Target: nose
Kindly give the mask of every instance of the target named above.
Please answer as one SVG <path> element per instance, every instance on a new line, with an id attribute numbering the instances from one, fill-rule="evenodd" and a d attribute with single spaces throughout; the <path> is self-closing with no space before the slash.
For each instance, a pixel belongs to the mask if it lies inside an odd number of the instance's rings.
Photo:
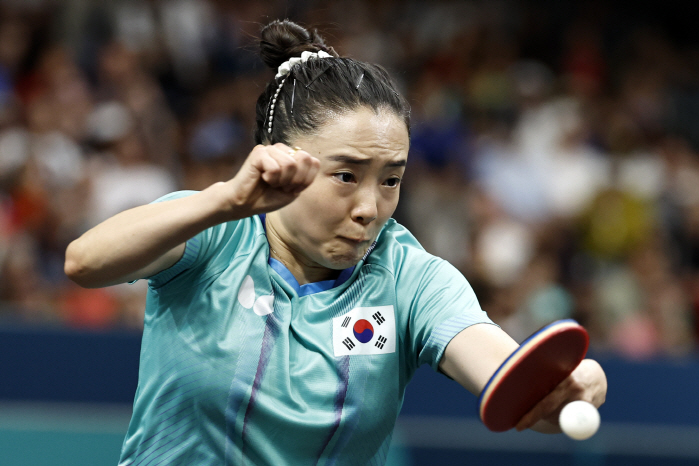
<path id="1" fill-rule="evenodd" d="M 366 189 L 361 189 L 356 192 L 355 204 L 351 212 L 352 219 L 357 222 L 363 225 L 367 225 L 376 219 L 378 215 L 377 198 L 378 193 L 377 193 L 372 189 L 368 188 Z"/>

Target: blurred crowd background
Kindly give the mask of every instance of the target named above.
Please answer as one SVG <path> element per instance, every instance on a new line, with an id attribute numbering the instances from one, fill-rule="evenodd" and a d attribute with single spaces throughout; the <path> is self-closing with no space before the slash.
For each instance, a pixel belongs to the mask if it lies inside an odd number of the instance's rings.
<path id="1" fill-rule="evenodd" d="M 231 177 L 252 147 L 255 100 L 273 74 L 256 56 L 256 39 L 262 24 L 284 17 L 318 29 L 340 54 L 384 65 L 394 77 L 412 105 L 411 155 L 396 219 L 410 228 L 427 250 L 450 261 L 465 274 L 491 317 L 519 340 L 556 318 L 574 317 L 590 329 L 593 349 L 639 359 L 696 354 L 699 324 L 699 38 L 690 11 L 636 3 L 503 0 L 343 0 L 339 1 L 125 0 L 0 0 L 0 325 L 14 323 L 140 331 L 147 285 L 142 282 L 95 290 L 80 289 L 62 273 L 66 244 L 95 224 L 124 209 L 143 204 L 177 189 L 199 189 Z"/>

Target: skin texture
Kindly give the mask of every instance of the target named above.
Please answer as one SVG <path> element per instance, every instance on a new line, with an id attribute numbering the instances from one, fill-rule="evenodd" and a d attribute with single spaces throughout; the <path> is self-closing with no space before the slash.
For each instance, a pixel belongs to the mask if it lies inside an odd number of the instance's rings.
<path id="1" fill-rule="evenodd" d="M 447 346 L 439 368 L 475 395 L 479 395 L 490 377 L 502 363 L 519 345 L 498 327 L 488 324 L 478 324 L 467 328 L 454 337 Z M 601 367 L 595 360 L 585 359 L 573 372 L 521 419 L 515 429 L 522 431 L 529 428 L 544 433 L 561 433 L 558 423 L 558 416 L 562 408 L 569 402 L 576 400 L 585 400 L 598 407 L 604 403 L 607 390 L 607 379 Z"/>
<path id="2" fill-rule="evenodd" d="M 396 208 L 399 198 L 400 184 L 407 162 L 409 139 L 405 125 L 394 113 L 387 111 L 375 112 L 367 107 L 332 118 L 318 135 L 295 138 L 293 143 L 320 161 L 320 168 L 313 183 L 299 195 L 295 202 L 267 215 L 268 236 L 273 257 L 282 261 L 301 284 L 334 278 L 340 270 L 353 266 L 362 258 Z"/>
<path id="3" fill-rule="evenodd" d="M 361 259 L 397 206 L 401 181 L 407 161 L 409 145 L 408 131 L 402 119 L 390 111 L 362 107 L 342 114 L 332 114 L 316 134 L 299 135 L 291 140 L 295 150 L 283 144 L 254 147 L 235 176 L 188 197 L 137 207 L 118 214 L 93 228 L 71 243 L 66 250 L 65 273 L 83 287 L 101 287 L 150 276 L 175 264 L 183 254 L 187 240 L 205 229 L 221 223 L 267 212 L 268 239 L 272 256 L 284 263 L 301 285 L 333 278 L 342 270 L 355 264 Z M 474 394 L 479 394 L 489 377 L 518 345 L 504 332 L 494 325 L 478 324 L 463 330 L 448 344 L 439 368 Z M 571 375 L 521 420 L 518 429 L 532 428 L 544 432 L 559 432 L 557 416 L 565 403 L 578 399 L 589 401 L 598 407 L 604 402 L 607 386 L 604 372 L 595 361 L 585 359 Z"/>
<path id="4" fill-rule="evenodd" d="M 203 230 L 218 224 L 276 210 L 290 203 L 314 181 L 320 162 L 303 151 L 298 151 L 291 157 L 290 148 L 282 144 L 270 146 L 255 146 L 233 179 L 223 182 L 218 182 L 201 192 L 184 198 L 136 207 L 120 213 L 89 230 L 67 247 L 64 268 L 66 275 L 81 286 L 89 288 L 103 287 L 153 275 L 175 264 L 183 255 L 186 241 Z"/>

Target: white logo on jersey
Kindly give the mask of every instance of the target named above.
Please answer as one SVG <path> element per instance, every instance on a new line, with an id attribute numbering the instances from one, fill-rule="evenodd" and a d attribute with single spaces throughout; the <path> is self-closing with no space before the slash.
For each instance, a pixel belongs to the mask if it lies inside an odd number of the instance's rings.
<path id="1" fill-rule="evenodd" d="M 356 308 L 341 316 L 333 319 L 333 347 L 335 356 L 358 355 L 386 354 L 395 352 L 396 338 L 395 317 L 393 305 L 388 306 L 368 307 Z"/>
<path id="2" fill-rule="evenodd" d="M 268 315 L 273 312 L 273 306 L 274 298 L 273 294 L 262 296 L 256 299 L 256 295 L 255 291 L 254 282 L 251 276 L 247 275 L 244 279 L 238 292 L 237 298 L 241 306 L 247 309 L 252 308 L 254 313 L 260 316 Z"/>
<path id="3" fill-rule="evenodd" d="M 255 299 L 255 295 L 254 282 L 251 276 L 247 275 L 244 279 L 238 292 L 238 300 L 241 305 L 242 306 L 248 309 L 252 307 L 254 303 Z"/>
<path id="4" fill-rule="evenodd" d="M 273 312 L 274 295 L 267 295 L 259 297 L 255 302 L 254 301 L 253 310 L 257 315 L 262 316 L 267 315 Z"/>

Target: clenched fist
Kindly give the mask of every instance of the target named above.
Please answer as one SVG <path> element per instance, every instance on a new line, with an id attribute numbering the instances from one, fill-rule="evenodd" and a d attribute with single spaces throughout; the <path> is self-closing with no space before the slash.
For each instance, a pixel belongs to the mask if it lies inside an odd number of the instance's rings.
<path id="1" fill-rule="evenodd" d="M 292 148 L 280 143 L 271 146 L 257 145 L 251 152 L 234 178 L 225 183 L 228 201 L 232 210 L 238 218 L 274 211 L 290 203 L 306 188 L 312 183 L 318 171 L 320 164 L 319 160 L 298 148 Z"/>

